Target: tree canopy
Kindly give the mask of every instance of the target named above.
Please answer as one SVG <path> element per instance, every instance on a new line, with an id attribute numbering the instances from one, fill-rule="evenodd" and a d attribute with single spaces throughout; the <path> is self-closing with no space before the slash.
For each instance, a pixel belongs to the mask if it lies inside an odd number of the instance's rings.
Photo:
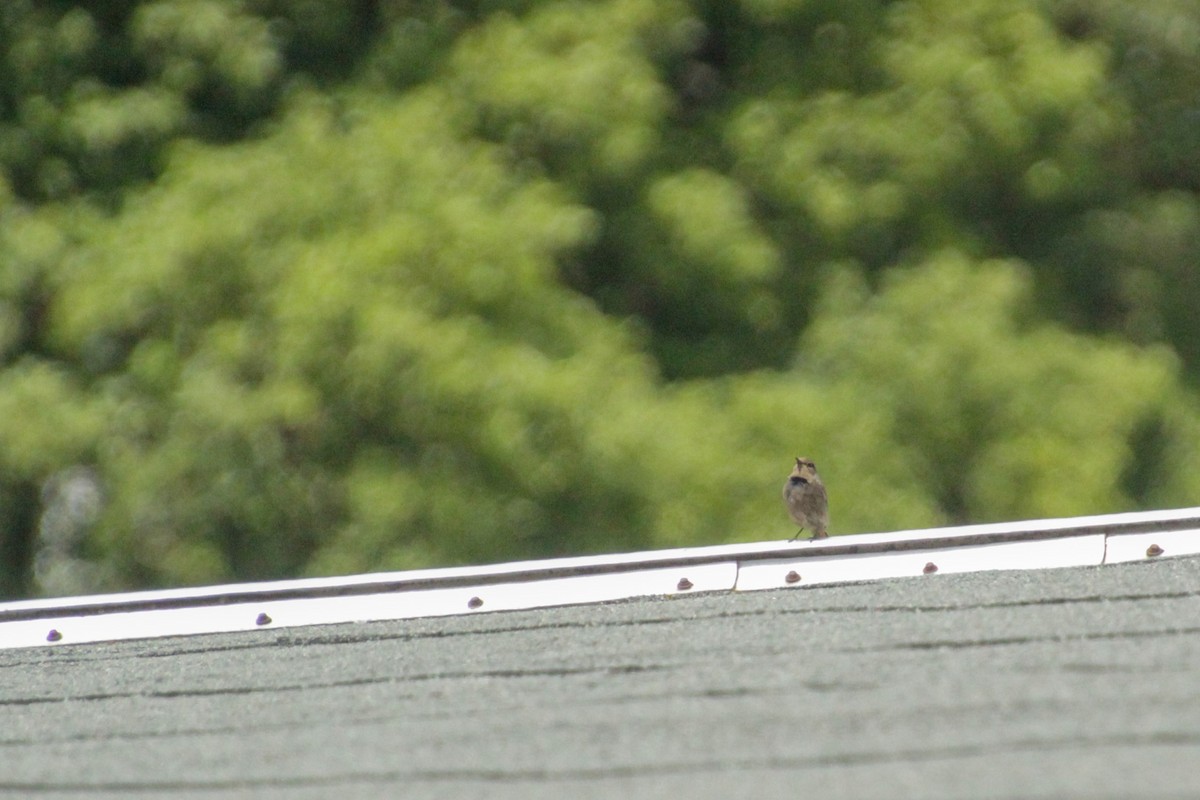
<path id="1" fill-rule="evenodd" d="M 794 533 L 778 495 L 794 455 L 813 457 L 830 489 L 831 534 L 1192 504 L 1200 494 L 1200 195 L 1200 8 L 1185 2 L 782 0 L 622 0 L 465 3 L 319 0 L 170 0 L 57 4 L 10 0 L 0 17 L 0 594 L 14 596 L 417 567 L 548 555 L 788 537 Z"/>

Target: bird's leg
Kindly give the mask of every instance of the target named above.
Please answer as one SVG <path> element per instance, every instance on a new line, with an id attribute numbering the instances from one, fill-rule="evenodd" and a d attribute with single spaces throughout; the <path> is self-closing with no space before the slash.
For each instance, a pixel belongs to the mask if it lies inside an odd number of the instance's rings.
<path id="1" fill-rule="evenodd" d="M 787 541 L 794 542 L 798 540 L 800 536 L 804 531 L 804 528 L 800 528 L 796 534 Z"/>

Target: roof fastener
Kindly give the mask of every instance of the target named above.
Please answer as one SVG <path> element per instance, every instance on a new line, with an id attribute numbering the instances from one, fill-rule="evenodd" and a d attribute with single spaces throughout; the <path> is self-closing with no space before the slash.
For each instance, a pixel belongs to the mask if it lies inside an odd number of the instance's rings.
<path id="1" fill-rule="evenodd" d="M 677 590 L 682 591 L 690 590 L 694 585 L 688 578 L 684 577 L 679 580 L 677 586 Z"/>
<path id="2" fill-rule="evenodd" d="M 927 562 L 923 569 L 923 574 L 930 574 L 935 573 L 939 570 L 936 564 L 932 562 Z"/>
<path id="3" fill-rule="evenodd" d="M 787 573 L 785 577 L 785 582 L 789 584 L 793 584 L 799 582 L 801 578 L 800 574 L 793 570 Z"/>
<path id="4" fill-rule="evenodd" d="M 1164 552 L 1163 548 L 1156 544 L 1151 544 L 1146 551 L 1146 557 L 1155 557 L 1163 554 Z"/>
<path id="5" fill-rule="evenodd" d="M 477 596 L 473 596 L 468 600 L 467 605 L 469 609 L 475 609 L 479 608 L 484 604 L 481 598 Z"/>
<path id="6" fill-rule="evenodd" d="M 271 624 L 273 620 L 269 615 L 264 612 L 258 614 L 255 620 L 255 625 L 262 626 Z"/>
<path id="7" fill-rule="evenodd" d="M 51 628 L 48 632 L 46 636 L 46 641 L 51 642 L 56 642 L 61 640 L 62 636 L 61 632 L 56 629 Z"/>

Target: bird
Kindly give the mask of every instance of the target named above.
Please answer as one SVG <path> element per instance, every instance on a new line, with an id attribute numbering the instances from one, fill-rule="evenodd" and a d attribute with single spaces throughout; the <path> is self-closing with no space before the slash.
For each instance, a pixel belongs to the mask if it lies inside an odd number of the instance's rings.
<path id="1" fill-rule="evenodd" d="M 783 499 L 791 517 L 801 528 L 789 541 L 796 541 L 806 528 L 813 531 L 811 539 L 822 539 L 828 536 L 827 530 L 829 522 L 827 492 L 812 460 L 800 457 L 795 457 L 795 466 L 783 487 Z"/>

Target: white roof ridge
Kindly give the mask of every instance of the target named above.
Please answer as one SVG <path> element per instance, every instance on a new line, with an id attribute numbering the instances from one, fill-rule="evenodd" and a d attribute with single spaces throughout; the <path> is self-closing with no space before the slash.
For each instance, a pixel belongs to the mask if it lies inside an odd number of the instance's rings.
<path id="1" fill-rule="evenodd" d="M 525 561 L 486 565 L 20 601 L 0 604 L 0 649 L 339 623 L 440 616 L 590 603 L 649 596 L 764 589 L 865 581 L 939 573 L 1086 566 L 1200 553 L 1200 507 L 839 536 L 821 540 L 771 541 Z"/>

